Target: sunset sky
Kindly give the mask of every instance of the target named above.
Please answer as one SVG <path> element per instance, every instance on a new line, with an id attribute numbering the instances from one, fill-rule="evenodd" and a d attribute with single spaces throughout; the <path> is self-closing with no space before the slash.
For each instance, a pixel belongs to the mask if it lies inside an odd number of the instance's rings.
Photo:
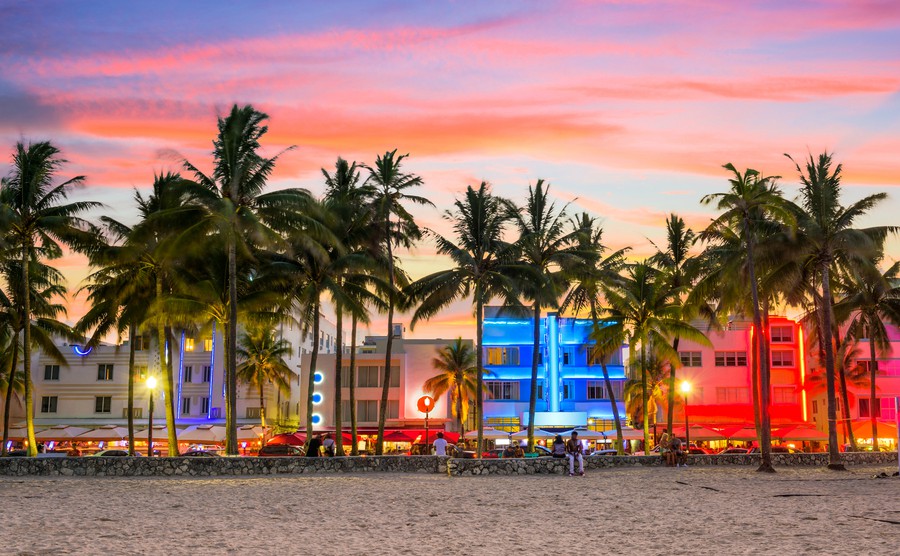
<path id="1" fill-rule="evenodd" d="M 281 159 L 271 187 L 304 187 L 319 195 L 323 189 L 320 167 L 332 167 L 337 156 L 366 163 L 392 148 L 410 154 L 406 169 L 424 177 L 423 193 L 438 206 L 416 211 L 421 226 L 447 231 L 440 214 L 467 185 L 489 180 L 497 193 L 519 201 L 538 177 L 551 182 L 551 193 L 573 213 L 586 210 L 602 217 L 610 247 L 633 246 L 635 258 L 649 254 L 662 240 L 665 214 L 675 210 L 696 230 L 704 226 L 713 212 L 698 203 L 703 195 L 727 189 L 726 161 L 779 176 L 789 198 L 796 196 L 796 173 L 783 152 L 798 157 L 829 150 L 845 165 L 845 204 L 881 190 L 891 197 L 861 225 L 900 224 L 900 1 L 651 2 L 544 2 L 535 2 L 183 2 L 0 2 L 0 148 L 0 175 L 8 174 L 11 147 L 19 140 L 54 140 L 70 162 L 63 172 L 88 176 L 77 198 L 103 201 L 119 219 L 133 220 L 133 188 L 146 189 L 155 172 L 177 168 L 181 156 L 207 169 L 217 116 L 236 103 L 251 103 L 271 116 L 266 154 L 297 145 Z M 474 337 L 470 303 L 461 303 L 413 333 L 421 337 Z M 428 242 L 405 257 L 406 268 L 416 277 L 445 266 Z M 89 270 L 80 256 L 61 260 L 73 292 Z M 77 299 L 71 302 L 70 318 L 76 319 L 83 309 Z M 889 258 L 900 258 L 900 241 L 893 239 Z"/>

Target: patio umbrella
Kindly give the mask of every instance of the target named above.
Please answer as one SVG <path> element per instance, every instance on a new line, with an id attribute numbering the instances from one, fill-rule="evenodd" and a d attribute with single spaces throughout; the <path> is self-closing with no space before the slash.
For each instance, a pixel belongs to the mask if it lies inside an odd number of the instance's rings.
<path id="1" fill-rule="evenodd" d="M 896 424 L 889 421 L 877 420 L 877 434 L 879 439 L 892 439 L 896 441 L 898 437 L 898 433 Z M 871 420 L 865 419 L 855 421 L 851 424 L 855 437 L 861 439 L 867 439 L 871 440 L 872 429 L 871 428 Z"/>
<path id="2" fill-rule="evenodd" d="M 78 436 L 76 440 L 94 440 L 113 441 L 125 439 L 128 435 L 128 429 L 124 427 L 109 426 L 107 427 L 102 427 L 90 430 Z"/>
<path id="3" fill-rule="evenodd" d="M 799 426 L 787 426 L 772 432 L 772 437 L 780 439 L 783 441 L 828 441 L 828 434 L 811 427 Z"/>
<path id="4" fill-rule="evenodd" d="M 284 444 L 294 446 L 304 446 L 306 437 L 300 433 L 284 433 L 273 436 L 267 443 L 267 445 L 271 445 Z"/>
<path id="5" fill-rule="evenodd" d="M 729 440 L 746 441 L 750 441 L 757 440 L 757 436 L 756 429 L 752 427 L 746 427 L 738 429 L 730 434 L 726 430 L 725 432 Z"/>
<path id="6" fill-rule="evenodd" d="M 153 434 L 154 442 L 166 441 L 168 437 L 167 436 L 167 431 L 165 426 L 153 426 Z M 148 430 L 146 428 L 142 430 L 135 433 L 135 439 L 144 440 L 148 440 Z"/>
<path id="7" fill-rule="evenodd" d="M 246 427 L 242 427 L 237 430 L 237 437 L 236 437 L 238 441 L 257 441 L 261 439 L 263 432 L 261 427 L 254 427 L 248 426 Z"/>
<path id="8" fill-rule="evenodd" d="M 384 435 L 384 442 L 407 442 L 411 443 L 416 440 L 416 436 L 402 430 L 395 430 Z"/>
<path id="9" fill-rule="evenodd" d="M 15 428 L 10 428 L 9 433 L 9 439 L 14 440 L 21 440 L 27 438 L 27 429 L 24 427 L 17 427 Z"/>
<path id="10" fill-rule="evenodd" d="M 539 439 L 550 439 L 555 438 L 557 433 L 548 432 L 541 429 L 534 429 L 534 438 Z M 510 438 L 519 439 L 526 439 L 528 436 L 528 432 L 527 428 L 512 434 Z"/>
<path id="11" fill-rule="evenodd" d="M 60 440 L 66 440 L 74 438 L 88 431 L 86 428 L 66 426 L 68 427 L 53 428 L 47 429 L 35 434 L 35 439 Z"/>
<path id="12" fill-rule="evenodd" d="M 483 431 L 483 438 L 488 440 L 492 440 L 505 439 L 509 438 L 510 434 L 509 432 L 495 429 L 491 428 L 485 428 Z M 466 433 L 465 438 L 469 439 L 473 439 L 477 438 L 477 431 L 473 430 Z"/>
<path id="13" fill-rule="evenodd" d="M 622 436 L 623 440 L 643 440 L 644 438 L 643 431 L 639 430 L 629 427 L 622 427 Z M 617 433 L 616 429 L 612 429 L 610 430 L 604 431 L 601 433 L 609 438 L 615 439 L 617 437 Z"/>
<path id="14" fill-rule="evenodd" d="M 577 432 L 577 436 L 579 440 L 603 440 L 607 438 L 602 432 L 594 430 L 586 429 L 573 429 L 573 430 L 560 433 L 563 437 L 570 437 L 572 432 Z"/>
<path id="15" fill-rule="evenodd" d="M 689 427 L 690 439 L 693 441 L 703 441 L 722 440 L 726 438 L 723 434 L 713 429 L 712 429 L 698 425 L 692 425 Z M 681 427 L 673 427 L 673 434 L 680 438 L 685 438 L 685 430 L 683 426 Z"/>
<path id="16" fill-rule="evenodd" d="M 225 431 L 224 427 L 220 427 L 208 425 L 193 425 L 179 432 L 177 436 L 179 442 L 213 444 L 225 441 Z"/>

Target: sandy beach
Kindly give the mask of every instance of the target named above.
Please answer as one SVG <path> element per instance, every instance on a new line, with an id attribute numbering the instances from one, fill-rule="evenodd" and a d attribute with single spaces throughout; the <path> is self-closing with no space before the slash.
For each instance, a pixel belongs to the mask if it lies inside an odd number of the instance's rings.
<path id="1" fill-rule="evenodd" d="M 618 469 L 595 471 L 584 477 L 540 476 L 451 478 L 435 475 L 385 474 L 247 478 L 0 478 L 0 552 L 7 554 L 432 554 L 632 554 L 749 554 L 777 551 L 783 554 L 894 554 L 900 541 L 900 478 L 873 478 L 878 472 L 893 472 L 896 467 L 857 467 L 843 474 L 820 469 L 781 469 L 774 475 L 757 474 L 746 468 Z"/>

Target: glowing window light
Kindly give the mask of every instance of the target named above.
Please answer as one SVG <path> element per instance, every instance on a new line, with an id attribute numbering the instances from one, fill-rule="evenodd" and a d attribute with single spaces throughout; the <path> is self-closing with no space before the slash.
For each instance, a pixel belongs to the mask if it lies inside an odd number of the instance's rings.
<path id="1" fill-rule="evenodd" d="M 72 347 L 75 354 L 79 356 L 84 357 L 91 353 L 93 348 L 92 347 L 84 348 L 78 345 L 73 345 Z"/>
<path id="2" fill-rule="evenodd" d="M 807 393 L 805 387 L 805 350 L 803 328 L 798 326 L 798 338 L 799 348 L 800 370 L 801 392 L 802 414 L 803 421 L 808 421 L 807 398 Z"/>
<path id="3" fill-rule="evenodd" d="M 313 404 L 317 405 L 321 403 L 323 401 L 323 397 L 321 393 L 317 392 L 315 392 L 312 397 Z"/>
<path id="4" fill-rule="evenodd" d="M 314 374 L 314 383 L 317 384 L 321 384 L 324 380 L 324 374 L 320 371 L 316 371 Z"/>

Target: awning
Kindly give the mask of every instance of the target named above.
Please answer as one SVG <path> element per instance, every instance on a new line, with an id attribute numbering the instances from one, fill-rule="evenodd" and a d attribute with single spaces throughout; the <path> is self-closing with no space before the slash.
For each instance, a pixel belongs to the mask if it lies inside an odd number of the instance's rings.
<path id="1" fill-rule="evenodd" d="M 126 439 L 128 435 L 128 429 L 125 427 L 109 426 L 111 427 L 102 427 L 90 430 L 78 436 L 76 440 L 94 440 L 113 441 Z"/>
<path id="2" fill-rule="evenodd" d="M 267 443 L 267 445 L 271 445 L 284 444 L 294 446 L 301 446 L 305 445 L 306 436 L 300 433 L 284 433 L 273 436 Z"/>
<path id="3" fill-rule="evenodd" d="M 225 427 L 208 425 L 193 425 L 181 431 L 177 435 L 178 441 L 188 443 L 217 444 L 225 441 Z"/>
<path id="4" fill-rule="evenodd" d="M 791 425 L 772 431 L 772 438 L 776 438 L 782 441 L 828 441 L 828 434 L 808 426 Z"/>
<path id="5" fill-rule="evenodd" d="M 623 440 L 644 440 L 644 435 L 642 430 L 638 430 L 630 427 L 622 427 L 622 436 Z M 611 439 L 617 439 L 617 429 L 611 429 L 603 432 L 605 436 Z"/>
<path id="6" fill-rule="evenodd" d="M 859 420 L 854 420 L 851 424 L 854 436 L 859 439 L 871 439 L 872 432 L 871 419 L 861 419 Z M 896 441 L 898 437 L 897 427 L 895 423 L 881 420 L 877 420 L 877 437 L 880 439 L 891 439 Z M 839 426 L 839 431 L 841 430 Z"/>
<path id="7" fill-rule="evenodd" d="M 87 432 L 90 429 L 78 427 L 67 426 L 66 427 L 46 429 L 35 434 L 35 439 L 58 440 L 69 440 Z"/>

